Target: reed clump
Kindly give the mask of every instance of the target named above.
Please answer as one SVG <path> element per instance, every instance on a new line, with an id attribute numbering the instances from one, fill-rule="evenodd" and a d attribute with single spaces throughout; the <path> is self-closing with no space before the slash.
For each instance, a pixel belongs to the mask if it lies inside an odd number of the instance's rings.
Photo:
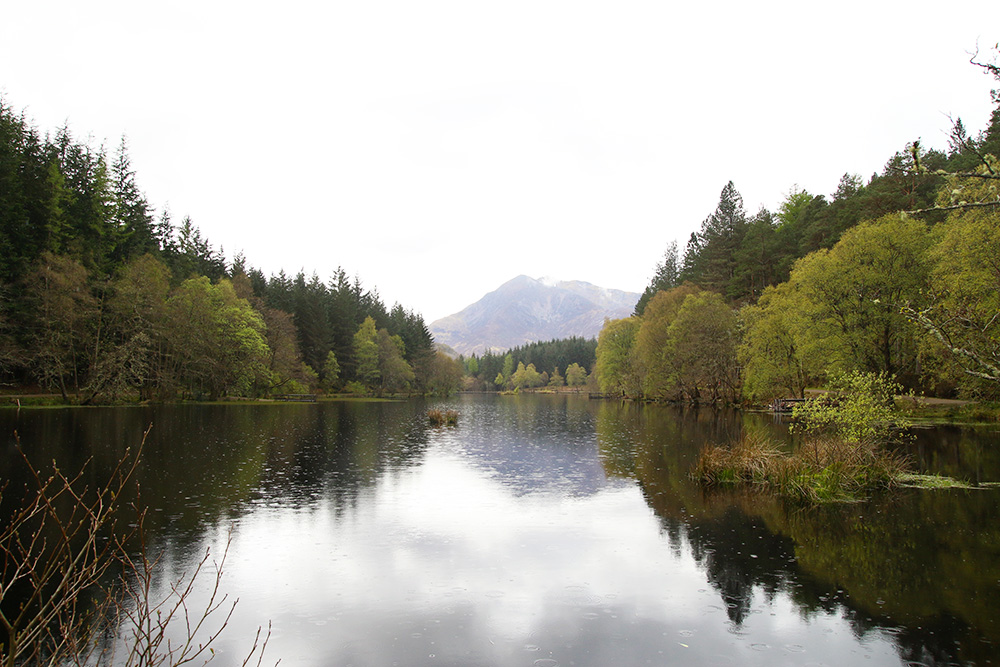
<path id="1" fill-rule="evenodd" d="M 702 451 L 692 475 L 707 487 L 747 485 L 769 490 L 794 500 L 809 503 L 858 501 L 877 491 L 900 486 L 910 467 L 906 458 L 871 441 L 847 441 L 837 437 L 821 436 L 812 438 L 792 453 L 783 452 L 762 436 L 746 436 L 730 447 L 711 445 Z"/>
<path id="2" fill-rule="evenodd" d="M 428 419 L 431 425 L 436 426 L 456 426 L 458 421 L 458 412 L 454 410 L 444 410 L 432 409 L 427 412 Z"/>

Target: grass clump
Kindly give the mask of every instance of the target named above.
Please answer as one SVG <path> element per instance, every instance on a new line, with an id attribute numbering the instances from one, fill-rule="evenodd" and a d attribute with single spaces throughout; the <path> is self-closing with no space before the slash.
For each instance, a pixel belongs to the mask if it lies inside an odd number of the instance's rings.
<path id="1" fill-rule="evenodd" d="M 764 438 L 747 436 L 730 447 L 710 446 L 702 451 L 693 474 L 705 486 L 723 486 L 750 485 L 776 492 L 793 500 L 810 503 L 858 501 L 877 491 L 898 486 L 909 468 L 906 458 L 869 441 L 851 442 L 832 437 L 817 437 L 810 440 L 793 453 L 785 453 Z"/>
<path id="2" fill-rule="evenodd" d="M 448 410 L 444 411 L 436 409 L 432 409 L 427 412 L 428 419 L 431 425 L 436 426 L 456 426 L 458 421 L 458 412 L 454 410 Z"/>

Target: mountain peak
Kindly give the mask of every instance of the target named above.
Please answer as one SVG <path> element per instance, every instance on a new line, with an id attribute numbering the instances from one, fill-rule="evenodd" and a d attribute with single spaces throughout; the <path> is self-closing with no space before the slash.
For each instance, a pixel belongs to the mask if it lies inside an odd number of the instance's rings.
<path id="1" fill-rule="evenodd" d="M 578 336 L 588 338 L 597 337 L 605 319 L 626 317 L 632 313 L 640 294 L 600 287 L 581 281 L 563 281 L 550 277 L 535 278 L 525 275 L 519 275 L 503 284 L 460 312 L 435 321 L 429 327 L 437 342 L 445 344 L 462 354 L 482 353 L 489 350 L 502 350 L 532 342 Z"/>

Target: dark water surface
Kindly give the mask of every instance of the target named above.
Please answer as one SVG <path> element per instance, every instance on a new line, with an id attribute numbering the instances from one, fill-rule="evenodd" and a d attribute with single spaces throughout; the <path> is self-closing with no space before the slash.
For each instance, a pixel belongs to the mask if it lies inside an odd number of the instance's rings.
<path id="1" fill-rule="evenodd" d="M 687 475 L 705 441 L 727 442 L 744 430 L 766 430 L 785 438 L 784 427 L 761 415 L 634 405 L 557 396 L 466 396 L 444 403 L 412 402 L 191 406 L 102 409 L 0 410 L 1 473 L 12 475 L 13 431 L 36 460 L 55 457 L 69 471 L 93 455 L 95 480 L 153 423 L 139 472 L 142 498 L 149 506 L 150 549 L 162 554 L 162 586 L 197 562 L 207 547 L 220 554 L 232 535 L 221 588 L 240 603 L 216 646 L 215 665 L 239 665 L 259 625 L 273 624 L 267 657 L 286 666 L 491 665 L 900 665 L 995 664 L 1000 647 L 1000 490 L 905 491 L 864 503 L 801 510 L 768 497 L 736 492 L 704 493 Z M 912 449 L 920 467 L 976 481 L 1000 481 L 1000 439 L 996 429 L 923 429 Z M 429 406 L 459 410 L 457 428 L 430 428 L 424 415 Z M 201 577 L 191 602 L 206 600 L 212 577 Z"/>

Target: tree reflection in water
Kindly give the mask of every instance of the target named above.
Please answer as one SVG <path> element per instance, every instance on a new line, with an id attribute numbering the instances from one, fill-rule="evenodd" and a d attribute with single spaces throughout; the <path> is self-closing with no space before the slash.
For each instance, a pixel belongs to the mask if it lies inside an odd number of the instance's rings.
<path id="1" fill-rule="evenodd" d="M 719 594 L 734 625 L 746 623 L 755 595 L 769 600 L 779 592 L 787 592 L 804 615 L 835 614 L 849 620 L 859 638 L 875 632 L 892 638 L 902 659 L 928 665 L 986 663 L 995 657 L 1000 636 L 1000 494 L 997 490 L 949 491 L 906 490 L 858 504 L 838 504 L 807 508 L 793 505 L 761 493 L 743 490 L 705 491 L 685 476 L 703 442 L 729 442 L 744 429 L 771 429 L 766 420 L 730 412 L 678 410 L 604 403 L 597 421 L 599 446 L 610 450 L 621 446 L 623 423 L 643 423 L 633 447 L 634 472 L 646 499 L 674 544 L 686 544 Z M 913 450 L 921 469 L 985 481 L 1000 479 L 1000 468 L 993 431 L 945 428 L 940 442 L 933 439 L 933 430 L 922 431 Z M 604 460 L 623 460 L 624 452 L 606 452 Z M 620 474 L 620 464 L 608 474 Z"/>

